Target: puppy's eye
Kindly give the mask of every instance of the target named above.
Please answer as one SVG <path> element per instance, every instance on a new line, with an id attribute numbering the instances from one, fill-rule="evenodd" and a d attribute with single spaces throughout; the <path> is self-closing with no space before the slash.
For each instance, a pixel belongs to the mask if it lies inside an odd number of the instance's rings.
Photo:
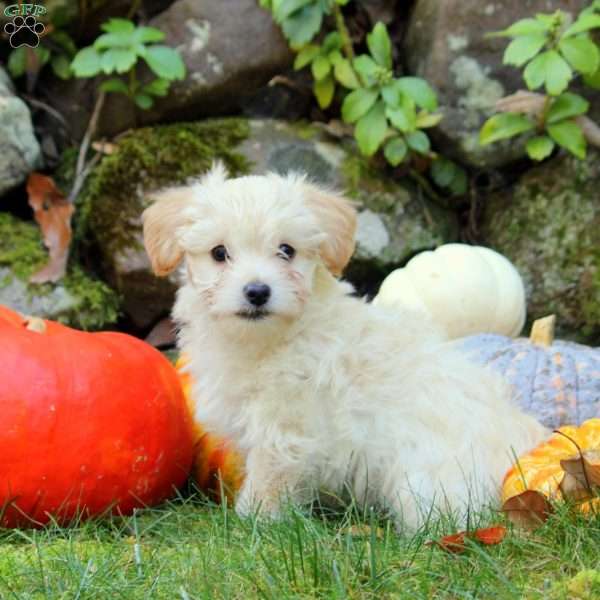
<path id="1" fill-rule="evenodd" d="M 291 260 L 295 255 L 296 251 L 293 247 L 289 245 L 284 243 L 279 246 L 279 255 L 283 258 L 287 260 Z"/>
<path id="2" fill-rule="evenodd" d="M 226 248 L 222 245 L 218 245 L 211 250 L 211 255 L 216 262 L 225 262 L 229 256 Z"/>

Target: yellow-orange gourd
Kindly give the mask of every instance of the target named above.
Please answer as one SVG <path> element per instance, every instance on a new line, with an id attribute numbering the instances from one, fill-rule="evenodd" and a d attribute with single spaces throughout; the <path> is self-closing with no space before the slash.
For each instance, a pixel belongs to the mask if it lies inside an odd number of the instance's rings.
<path id="1" fill-rule="evenodd" d="M 577 454 L 578 450 L 574 443 L 568 439 L 565 435 L 575 441 L 582 451 L 600 448 L 600 418 L 586 420 L 580 427 L 570 426 L 564 426 L 557 430 L 564 434 L 554 433 L 549 439 L 518 459 L 505 476 L 502 488 L 502 502 L 520 494 L 526 490 L 532 490 L 537 491 L 552 499 L 562 499 L 560 484 L 564 475 L 560 462 Z M 593 507 L 600 508 L 600 497 L 579 505 L 581 509 L 586 511 Z"/>

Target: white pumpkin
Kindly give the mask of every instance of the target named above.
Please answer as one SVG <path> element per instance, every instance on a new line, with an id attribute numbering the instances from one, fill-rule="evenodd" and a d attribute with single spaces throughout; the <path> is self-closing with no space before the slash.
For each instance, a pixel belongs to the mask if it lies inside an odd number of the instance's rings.
<path id="1" fill-rule="evenodd" d="M 506 257 L 488 248 L 463 244 L 445 244 L 432 251 L 425 251 L 415 256 L 402 268 L 395 270 L 384 280 L 373 304 L 394 308 L 404 307 L 426 313 L 453 339 L 478 333 L 495 333 L 512 337 L 519 336 L 525 322 L 526 310 L 525 292 L 523 282 L 517 270 Z"/>

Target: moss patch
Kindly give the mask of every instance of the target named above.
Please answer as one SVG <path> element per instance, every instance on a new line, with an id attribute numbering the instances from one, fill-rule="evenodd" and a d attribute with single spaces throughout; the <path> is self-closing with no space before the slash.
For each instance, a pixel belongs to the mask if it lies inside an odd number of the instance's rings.
<path id="1" fill-rule="evenodd" d="M 216 158 L 222 160 L 232 175 L 236 176 L 249 172 L 247 160 L 233 149 L 249 135 L 249 125 L 244 119 L 217 119 L 198 122 L 183 123 L 137 129 L 119 139 L 115 152 L 104 158 L 91 175 L 81 198 L 79 236 L 89 227 L 100 246 L 104 255 L 111 255 L 124 247 L 137 247 L 136 233 L 140 228 L 139 217 L 146 204 L 144 193 L 170 185 L 184 183 L 186 179 L 206 172 Z"/>
<path id="2" fill-rule="evenodd" d="M 63 323 L 84 329 L 100 329 L 115 322 L 118 316 L 119 300 L 115 292 L 104 283 L 91 277 L 84 272 L 79 265 L 74 264 L 69 267 L 67 275 L 58 285 L 62 286 L 74 300 L 70 307 L 56 314 L 47 315 Z M 11 274 L 0 282 L 0 291 L 15 277 L 26 283 L 30 276 L 44 265 L 48 258 L 42 242 L 38 228 L 32 224 L 20 220 L 6 213 L 0 213 L 0 266 L 9 268 Z M 51 293 L 56 286 L 52 284 L 35 285 L 27 284 L 26 293 L 29 298 L 45 296 Z"/>
<path id="3" fill-rule="evenodd" d="M 600 341 L 600 206 L 597 201 L 597 190 L 600 179 L 599 154 L 591 150 L 586 161 L 564 156 L 528 172 L 509 194 L 504 193 L 490 198 L 484 217 L 483 231 L 487 241 L 514 262 L 525 280 L 528 291 L 530 319 L 553 313 L 557 314 L 559 334 L 580 341 L 595 344 Z"/>

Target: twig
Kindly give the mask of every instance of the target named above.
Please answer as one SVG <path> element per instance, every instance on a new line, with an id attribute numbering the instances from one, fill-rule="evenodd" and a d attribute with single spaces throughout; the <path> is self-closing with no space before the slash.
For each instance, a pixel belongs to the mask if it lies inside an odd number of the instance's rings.
<path id="1" fill-rule="evenodd" d="M 68 124 L 63 116 L 55 109 L 46 103 L 28 95 L 21 96 L 29 103 L 33 106 L 41 109 L 45 111 L 57 120 L 67 128 L 68 128 Z"/>
<path id="2" fill-rule="evenodd" d="M 86 156 L 93 136 L 96 130 L 99 118 L 105 99 L 105 92 L 100 92 L 95 104 L 88 126 L 81 144 L 78 156 L 74 181 L 72 189 L 68 196 L 68 201 L 74 202 L 90 170 L 86 164 Z"/>

